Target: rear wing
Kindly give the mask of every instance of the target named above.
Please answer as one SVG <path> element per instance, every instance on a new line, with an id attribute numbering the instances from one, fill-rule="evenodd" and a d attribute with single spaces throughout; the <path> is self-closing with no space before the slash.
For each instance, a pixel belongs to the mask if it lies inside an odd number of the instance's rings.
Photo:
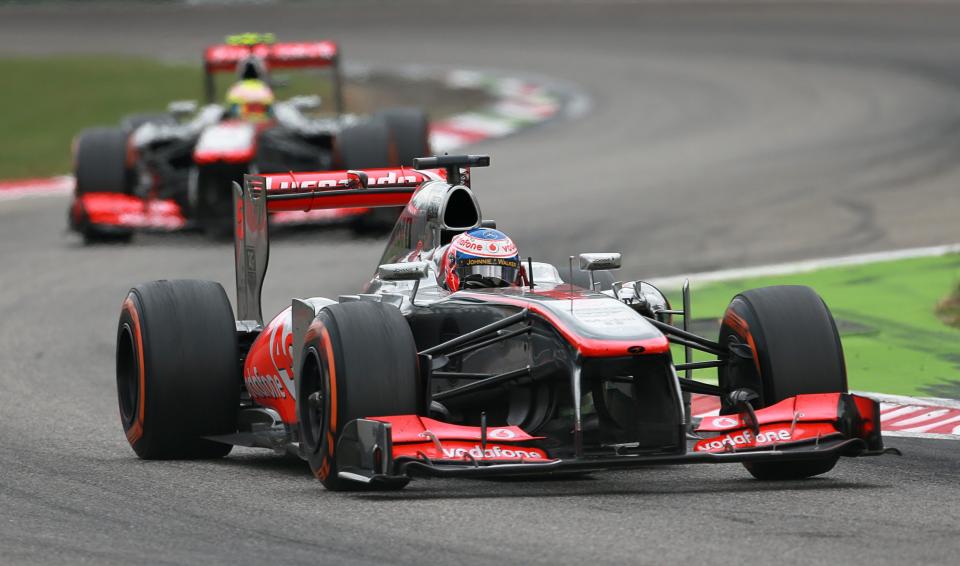
<path id="1" fill-rule="evenodd" d="M 343 113 L 343 105 L 339 48 L 334 41 L 317 41 L 315 42 L 293 42 L 266 44 L 244 45 L 222 44 L 207 47 L 204 53 L 205 89 L 208 102 L 213 102 L 215 97 L 214 75 L 218 73 L 235 71 L 239 63 L 252 56 L 260 59 L 268 71 L 275 69 L 308 68 L 328 68 L 332 70 L 334 95 L 337 113 Z"/>
<path id="2" fill-rule="evenodd" d="M 445 179 L 446 171 L 442 169 L 417 170 L 402 167 L 394 168 L 306 173 L 288 173 L 244 176 L 243 185 L 234 182 L 236 283 L 237 287 L 237 319 L 247 326 L 263 326 L 260 296 L 269 256 L 268 213 L 295 210 L 307 211 L 321 209 L 390 207 L 406 205 L 417 188 L 424 182 Z"/>

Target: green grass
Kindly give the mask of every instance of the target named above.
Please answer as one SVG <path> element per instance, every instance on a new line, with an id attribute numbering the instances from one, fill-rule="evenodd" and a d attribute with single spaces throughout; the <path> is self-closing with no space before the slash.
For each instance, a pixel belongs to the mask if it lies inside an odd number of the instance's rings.
<path id="1" fill-rule="evenodd" d="M 147 59 L 99 56 L 91 57 L 0 58 L 0 74 L 4 79 L 4 88 L 0 90 L 0 167 L 0 179 L 61 174 L 71 171 L 70 143 L 74 136 L 86 127 L 117 124 L 127 114 L 164 110 L 171 100 L 194 99 L 203 102 L 203 73 L 200 65 L 171 65 Z M 279 74 L 288 81 L 276 94 L 284 99 L 297 94 L 319 94 L 327 101 L 330 90 L 329 74 L 323 73 L 291 72 Z M 233 79 L 233 73 L 224 73 L 217 77 L 218 99 Z M 347 87 L 348 102 L 352 94 L 362 95 L 362 87 Z"/>
<path id="2" fill-rule="evenodd" d="M 199 98 L 202 92 L 202 73 L 199 65 L 169 65 L 143 59 L 106 57 L 0 59 L 0 76 L 4 76 L 4 87 L 0 92 L 0 178 L 13 178 L 67 173 L 71 170 L 70 142 L 79 131 L 86 127 L 116 124 L 125 114 L 164 109 L 170 100 Z"/>
<path id="3" fill-rule="evenodd" d="M 798 284 L 811 286 L 822 296 L 838 320 L 854 323 L 861 327 L 842 336 L 851 389 L 897 394 L 960 397 L 960 330 L 947 325 L 936 316 L 937 305 L 960 282 L 960 254 L 946 256 L 874 263 L 860 266 L 833 268 L 795 275 L 757 278 L 699 285 L 692 281 L 692 304 L 694 318 L 721 317 L 730 299 L 741 290 L 771 285 Z M 694 376 L 707 382 L 713 379 L 707 371 Z M 675 351 L 676 359 L 681 359 L 681 351 Z"/>
<path id="4" fill-rule="evenodd" d="M 88 127 L 117 125 L 124 116 L 136 113 L 163 111 L 171 100 L 194 99 L 203 104 L 203 74 L 199 60 L 193 64 L 168 64 L 149 59 L 111 56 L 58 57 L 0 58 L 0 75 L 3 79 L 0 100 L 0 179 L 55 175 L 71 172 L 70 142 L 77 133 Z M 482 89 L 458 89 L 453 93 L 440 79 L 411 80 L 387 73 L 356 79 L 344 79 L 345 110 L 362 114 L 393 106 L 420 106 L 427 110 L 433 120 L 489 104 L 490 93 Z M 318 94 L 324 101 L 319 114 L 327 114 L 334 109 L 330 70 L 282 70 L 274 75 L 278 100 L 301 94 Z M 222 100 L 226 88 L 235 80 L 233 73 L 219 73 L 216 80 L 217 100 Z"/>

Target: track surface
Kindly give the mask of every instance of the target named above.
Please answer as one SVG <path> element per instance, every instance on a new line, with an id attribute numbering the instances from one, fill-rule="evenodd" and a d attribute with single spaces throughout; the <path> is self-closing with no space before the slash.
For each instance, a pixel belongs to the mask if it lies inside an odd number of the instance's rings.
<path id="1" fill-rule="evenodd" d="M 515 236 L 525 254 L 556 261 L 580 251 L 623 250 L 630 271 L 653 275 L 960 241 L 960 134 L 960 9 L 949 6 L 643 7 L 587 2 L 467 3 L 452 11 L 434 3 L 371 7 L 354 1 L 328 8 L 302 6 L 106 8 L 67 12 L 52 8 L 0 8 L 0 53 L 102 52 L 194 57 L 206 41 L 237 30 L 264 29 L 289 39 L 328 36 L 342 41 L 348 59 L 384 65 L 405 62 L 515 69 L 578 83 L 592 96 L 595 110 L 584 120 L 555 122 L 514 137 L 474 148 L 492 154 L 495 166 L 474 176 L 486 214 Z M 59 198 L 0 203 L 0 392 L 0 562 L 183 563 L 215 562 L 426 563 L 626 563 L 779 561 L 785 563 L 949 563 L 960 553 L 960 445 L 939 441 L 889 439 L 907 456 L 844 462 L 826 478 L 791 484 L 754 483 L 739 467 L 691 467 L 608 474 L 577 481 L 523 482 L 423 481 L 398 494 L 343 495 L 324 492 L 300 463 L 246 450 L 214 463 L 136 461 L 117 423 L 113 375 L 114 328 L 120 301 L 131 284 L 158 277 L 193 277 L 232 282 L 232 250 L 185 237 L 146 237 L 130 248 L 85 248 L 63 232 L 66 202 Z M 352 291 L 372 270 L 380 245 L 335 230 L 278 236 L 265 291 L 265 311 L 275 312 L 291 297 Z"/>

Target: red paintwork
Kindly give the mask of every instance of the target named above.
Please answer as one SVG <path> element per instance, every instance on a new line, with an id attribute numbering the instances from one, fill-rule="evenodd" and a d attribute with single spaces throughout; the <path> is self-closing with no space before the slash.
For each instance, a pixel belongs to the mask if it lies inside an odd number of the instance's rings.
<path id="1" fill-rule="evenodd" d="M 369 191 L 359 186 L 358 176 L 347 171 L 338 171 L 299 173 L 292 172 L 279 174 L 263 175 L 265 188 L 268 196 L 268 211 L 272 212 L 346 208 L 367 208 L 389 206 L 403 206 L 407 204 L 414 190 L 422 183 L 434 179 L 443 178 L 444 174 L 441 170 L 420 171 L 403 167 L 364 170 L 368 177 L 368 189 L 405 189 L 397 192 L 381 193 Z M 304 193 L 304 197 L 281 200 L 269 200 L 270 195 L 282 195 Z M 354 190 L 348 194 L 323 194 L 324 190 L 335 191 Z"/>
<path id="2" fill-rule="evenodd" d="M 205 129 L 198 140 L 193 153 L 194 162 L 199 165 L 205 165 L 215 163 L 243 164 L 252 161 L 256 153 L 258 132 L 273 125 L 269 122 L 254 124 L 240 120 L 227 120 Z"/>
<path id="3" fill-rule="evenodd" d="M 425 438 L 424 433 L 428 431 L 433 433 L 439 440 L 458 440 L 481 441 L 481 428 L 477 427 L 456 425 L 414 415 L 396 415 L 398 416 L 368 417 L 369 419 L 392 424 L 392 438 L 395 443 L 416 442 L 423 442 Z M 519 442 L 540 439 L 527 434 L 521 428 L 514 426 L 488 427 L 487 434 L 487 439 L 491 441 L 504 442 Z"/>
<path id="4" fill-rule="evenodd" d="M 805 394 L 789 398 L 768 407 L 755 411 L 759 425 L 771 423 L 784 422 L 791 423 L 797 414 L 799 422 L 836 421 L 840 397 L 840 393 L 831 393 L 827 394 Z M 747 426 L 740 415 L 724 415 L 704 418 L 697 430 L 702 431 L 725 431 L 743 428 Z M 870 411 L 872 415 L 873 401 L 865 398 L 859 398 L 871 405 Z M 861 413 L 865 419 L 869 416 Z M 853 396 L 855 400 L 859 397 Z"/>
<path id="5" fill-rule="evenodd" d="M 145 228 L 159 230 L 180 230 L 186 223 L 179 206 L 172 200 L 146 200 L 125 194 L 109 193 L 86 193 L 76 198 L 71 208 L 71 213 L 75 221 L 86 221 L 95 225 L 100 225 L 133 228 Z"/>
<path id="6" fill-rule="evenodd" d="M 320 209 L 389 207 L 405 205 L 409 200 L 413 190 L 406 192 L 386 194 L 366 193 L 359 191 L 355 194 L 330 196 L 318 195 L 295 199 L 276 201 L 268 201 L 268 209 L 270 213 L 286 211 L 308 211 Z"/>
<path id="7" fill-rule="evenodd" d="M 332 41 L 318 41 L 316 42 L 291 42 L 251 46 L 215 45 L 207 48 L 204 55 L 206 70 L 211 71 L 234 71 L 238 62 L 251 55 L 259 56 L 269 68 L 325 67 L 331 65 L 336 60 L 338 52 L 337 44 Z"/>
<path id="8" fill-rule="evenodd" d="M 840 393 L 823 394 L 804 394 L 786 399 L 769 407 L 755 411 L 760 431 L 760 435 L 753 435 L 741 415 L 728 415 L 704 417 L 697 432 L 723 432 L 718 436 L 700 441 L 695 446 L 694 451 L 724 452 L 732 449 L 746 449 L 821 438 L 840 433 L 835 425 L 839 417 Z M 860 415 L 860 437 L 867 438 L 874 432 L 879 422 L 877 418 L 877 403 L 870 399 L 855 395 L 850 395 Z"/>
<path id="9" fill-rule="evenodd" d="M 517 426 L 491 427 L 487 428 L 487 443 L 484 451 L 481 435 L 483 431 L 478 427 L 455 425 L 416 415 L 399 415 L 382 417 L 369 417 L 370 419 L 391 424 L 391 436 L 393 444 L 393 458 L 406 457 L 453 461 L 548 461 L 547 453 L 538 448 L 512 445 L 542 438 L 531 436 Z"/>
<path id="10" fill-rule="evenodd" d="M 365 208 L 343 208 L 341 209 L 324 209 L 304 211 L 302 210 L 297 210 L 276 212 L 270 216 L 270 223 L 281 225 L 279 224 L 287 225 L 316 222 L 332 221 L 350 218 L 367 213 L 371 209 Z"/>
<path id="11" fill-rule="evenodd" d="M 392 458 L 408 457 L 419 459 L 428 458 L 433 461 L 480 462 L 539 462 L 551 460 L 545 451 L 540 449 L 526 446 L 512 446 L 488 442 L 485 452 L 479 442 L 443 441 L 439 450 L 433 442 L 402 444 L 394 444 Z"/>
<path id="12" fill-rule="evenodd" d="M 255 154 L 255 147 L 251 146 L 246 148 L 234 150 L 195 152 L 194 156 L 195 163 L 199 165 L 205 165 L 217 163 L 241 164 L 250 162 L 253 158 Z"/>
<path id="13" fill-rule="evenodd" d="M 554 313 L 536 302 L 523 300 L 520 296 L 510 296 L 474 293 L 461 290 L 460 295 L 472 297 L 486 302 L 499 303 L 525 308 L 547 320 L 584 357 L 617 357 L 634 355 L 635 353 L 650 354 L 662 354 L 669 351 L 669 341 L 664 335 L 643 339 L 602 339 L 585 337 L 569 326 Z M 554 289 L 535 290 L 530 294 L 534 296 L 540 295 L 557 299 L 572 301 L 574 313 L 578 306 L 597 298 L 588 298 L 589 292 L 576 286 L 565 285 Z M 630 352 L 638 346 L 643 347 L 643 352 Z"/>
<path id="14" fill-rule="evenodd" d="M 748 429 L 735 430 L 715 437 L 697 442 L 694 447 L 694 452 L 725 452 L 733 450 L 751 449 L 818 439 L 822 440 L 832 436 L 840 434 L 832 424 L 823 422 L 805 423 L 799 423 L 792 427 L 789 421 L 761 426 L 759 434 L 755 435 Z"/>
<path id="15" fill-rule="evenodd" d="M 291 308 L 288 307 L 274 318 L 259 335 L 249 349 L 244 365 L 243 377 L 248 391 L 253 399 L 260 405 L 277 411 L 284 423 L 293 423 L 297 422 L 296 407 L 296 391 L 293 378 Z"/>
<path id="16" fill-rule="evenodd" d="M 862 425 L 862 431 L 865 436 L 880 432 L 880 426 L 879 403 L 869 398 L 853 395 L 853 399 L 860 414 L 863 420 Z"/>

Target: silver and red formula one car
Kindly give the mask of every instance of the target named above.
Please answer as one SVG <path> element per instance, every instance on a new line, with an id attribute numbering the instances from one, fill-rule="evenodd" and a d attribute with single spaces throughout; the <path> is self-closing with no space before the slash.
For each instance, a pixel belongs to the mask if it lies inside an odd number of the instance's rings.
<path id="1" fill-rule="evenodd" d="M 173 102 L 168 112 L 128 116 L 119 126 L 90 128 L 80 133 L 73 143 L 75 194 L 69 210 L 69 226 L 83 236 L 85 242 L 129 241 L 136 230 L 171 231 L 194 227 L 216 236 L 230 236 L 233 215 L 231 182 L 241 180 L 244 174 L 259 171 L 302 171 L 397 166 L 429 151 L 427 114 L 419 108 L 388 108 L 368 116 L 346 113 L 344 106 L 338 45 L 330 41 L 274 43 L 272 38 L 249 33 L 227 44 L 210 46 L 204 52 L 207 103 L 198 109 L 195 101 Z M 291 211 L 275 216 L 274 223 L 288 223 L 349 218 L 359 231 L 392 227 L 398 211 L 353 208 L 312 212 Z M 303 95 L 275 101 L 273 89 L 283 87 L 274 72 L 301 70 L 301 83 L 320 86 L 309 80 L 321 70 L 329 75 L 333 98 L 332 112 L 324 114 L 319 95 Z M 236 71 L 236 82 L 227 92 L 225 104 L 216 102 L 215 76 Z"/>
<path id="2" fill-rule="evenodd" d="M 400 488 L 415 476 L 468 477 L 539 475 L 692 463 L 741 463 L 758 479 L 800 479 L 831 471 L 840 457 L 883 454 L 877 401 L 848 393 L 842 347 L 830 310 L 812 289 L 796 286 L 769 287 L 741 292 L 729 304 L 717 339 L 702 338 L 671 323 L 689 313 L 689 294 L 685 289 L 682 309 L 673 309 L 662 292 L 644 281 L 613 282 L 609 271 L 620 267 L 619 253 L 580 254 L 577 268 L 520 260 L 518 278 L 496 286 L 466 285 L 452 291 L 441 272 L 448 245 L 463 233 L 496 226 L 484 220 L 470 181 L 470 168 L 489 164 L 486 156 L 448 156 L 415 159 L 413 168 L 249 175 L 235 185 L 237 316 L 220 284 L 195 280 L 155 281 L 134 287 L 124 301 L 118 326 L 117 379 L 122 426 L 136 454 L 146 459 L 223 457 L 236 444 L 298 453 L 328 489 Z M 278 210 L 405 206 L 372 279 L 355 295 L 293 299 L 291 306 L 264 324 L 259 296 L 269 258 L 267 215 Z M 720 414 L 692 426 L 684 405 L 684 392 L 717 395 L 723 400 Z M 712 353 L 713 361 L 675 363 L 670 344 Z M 688 372 L 704 367 L 718 368 L 719 386 L 691 380 Z"/>

